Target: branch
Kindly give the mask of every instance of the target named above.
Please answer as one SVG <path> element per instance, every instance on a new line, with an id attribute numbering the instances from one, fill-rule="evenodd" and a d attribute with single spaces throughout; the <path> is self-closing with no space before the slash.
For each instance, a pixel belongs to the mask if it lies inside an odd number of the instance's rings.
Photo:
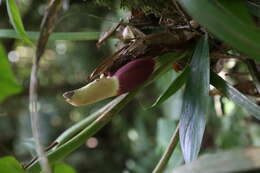
<path id="1" fill-rule="evenodd" d="M 36 151 L 39 158 L 42 169 L 44 173 L 50 173 L 51 171 L 50 166 L 49 168 L 48 160 L 44 153 L 43 148 L 40 141 L 39 122 L 39 117 L 37 105 L 38 99 L 37 89 L 38 87 L 38 77 L 37 77 L 40 59 L 43 54 L 49 37 L 54 27 L 54 25 L 57 15 L 59 9 L 61 5 L 62 0 L 52 0 L 49 4 L 42 21 L 41 29 L 40 33 L 40 37 L 37 43 L 36 49 L 36 53 L 35 57 L 33 61 L 33 64 L 31 72 L 29 96 L 30 102 L 30 114 L 32 130 L 33 137 L 35 141 L 36 147 Z"/>

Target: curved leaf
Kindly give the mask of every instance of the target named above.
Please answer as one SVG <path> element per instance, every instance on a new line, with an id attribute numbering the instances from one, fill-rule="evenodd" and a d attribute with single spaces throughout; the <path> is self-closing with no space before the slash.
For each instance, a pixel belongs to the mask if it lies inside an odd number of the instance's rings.
<path id="1" fill-rule="evenodd" d="M 248 21 L 241 20 L 240 17 L 242 15 L 237 15 L 237 11 L 231 11 L 232 9 L 226 6 L 236 6 L 236 9 L 241 8 L 245 8 L 237 2 L 242 0 L 227 0 L 226 5 L 221 4 L 218 0 L 201 0 L 197 1 L 191 0 L 180 0 L 180 2 L 190 15 L 198 22 L 205 27 L 212 33 L 220 39 L 242 52 L 256 59 L 260 60 L 260 30 L 254 25 L 248 23 Z M 242 9 L 241 13 L 244 11 Z"/>
<path id="2" fill-rule="evenodd" d="M 227 97 L 231 100 L 233 101 L 240 106 L 244 108 L 251 113 L 256 118 L 260 120 L 260 106 L 259 106 L 251 100 L 241 93 L 231 85 L 229 84 L 224 80 L 223 79 L 213 72 L 211 72 L 211 84 L 219 90 Z"/>
<path id="3" fill-rule="evenodd" d="M 16 4 L 15 0 L 6 0 L 6 2 L 9 18 L 11 22 L 11 23 L 18 34 L 24 41 L 30 44 L 33 44 L 29 38 L 27 37 L 22 21 L 19 10 Z"/>
<path id="4" fill-rule="evenodd" d="M 180 141 L 183 154 L 185 162 L 188 163 L 197 158 L 200 148 L 205 128 L 206 119 L 205 116 L 208 111 L 209 95 L 208 97 L 209 87 L 209 50 L 207 36 L 201 38 L 197 44 L 195 51 L 192 58 L 191 65 L 191 69 L 188 75 L 188 79 L 184 93 L 181 117 L 180 118 Z"/>

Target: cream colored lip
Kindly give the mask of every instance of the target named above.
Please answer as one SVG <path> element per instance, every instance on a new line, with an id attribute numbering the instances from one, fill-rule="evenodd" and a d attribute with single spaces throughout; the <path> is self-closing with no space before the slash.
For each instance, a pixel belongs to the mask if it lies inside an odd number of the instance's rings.
<path id="1" fill-rule="evenodd" d="M 119 87 L 119 83 L 117 78 L 113 77 L 106 78 L 105 76 L 104 78 L 97 79 L 81 88 L 75 90 L 69 91 L 64 93 L 63 96 L 66 100 L 66 101 L 74 106 L 80 106 L 85 105 L 92 104 L 110 97 L 115 96 L 118 94 Z"/>

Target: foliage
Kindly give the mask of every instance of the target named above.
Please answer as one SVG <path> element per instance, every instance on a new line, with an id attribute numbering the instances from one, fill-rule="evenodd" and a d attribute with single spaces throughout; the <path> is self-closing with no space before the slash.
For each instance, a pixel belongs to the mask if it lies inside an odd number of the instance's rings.
<path id="1" fill-rule="evenodd" d="M 0 32 L 0 75 L 0 128 L 1 134 L 0 155 L 10 155 L 10 151 L 14 152 L 18 159 L 27 163 L 24 170 L 18 161 L 12 157 L 4 157 L 0 159 L 0 172 L 10 173 L 41 172 L 38 158 L 28 164 L 27 160 L 36 156 L 28 151 L 35 153 L 35 139 L 31 139 L 31 131 L 28 116 L 28 108 L 32 111 L 33 105 L 28 105 L 30 68 L 36 52 L 46 47 L 39 45 L 35 48 L 31 40 L 37 40 L 41 31 L 48 31 L 50 38 L 41 36 L 39 42 L 49 40 L 44 53 L 41 58 L 38 75 L 33 76 L 39 79 L 39 89 L 38 110 L 42 142 L 45 147 L 51 143 L 45 152 L 54 173 L 97 172 L 163 172 L 220 172 L 248 172 L 260 168 L 258 156 L 260 143 L 259 122 L 260 110 L 259 105 L 259 60 L 260 56 L 259 13 L 259 3 L 253 0 L 244 1 L 240 0 L 203 0 L 199 1 L 183 0 L 167 0 L 162 3 L 156 0 L 112 1 L 95 0 L 91 1 L 63 1 L 63 11 L 59 13 L 57 23 L 51 23 L 51 27 L 47 25 L 38 30 L 40 22 L 44 16 L 54 17 L 56 12 L 43 10 L 43 2 L 6 0 L 0 6 L 4 13 L 0 16 L 2 20 Z M 106 100 L 90 106 L 75 108 L 67 105 L 61 97 L 62 92 L 81 87 L 89 74 L 95 69 L 104 57 L 111 58 L 104 64 L 109 67 L 104 72 L 110 72 L 135 58 L 146 57 L 154 57 L 158 63 L 152 76 L 143 84 L 130 93 L 121 95 L 112 100 Z M 114 31 L 112 38 L 98 50 L 95 44 L 101 32 L 108 33 L 108 27 L 119 21 L 123 16 L 124 20 L 118 30 Z M 172 63 L 182 64 L 180 74 L 172 70 Z M 124 14 L 127 10 L 132 12 L 129 22 Z M 252 146 L 256 148 L 236 150 L 232 148 Z M 126 31 L 130 39 L 122 40 Z M 210 152 L 216 153 L 196 158 L 201 154 L 206 154 Z M 217 153 L 222 149 L 231 149 L 230 151 Z M 66 158 L 68 165 L 59 161 Z M 56 28 L 52 34 L 51 29 L 55 24 Z M 216 88 L 209 91 L 210 84 Z M 178 127 L 180 132 L 180 140 L 178 136 Z M 184 160 L 188 165 L 182 165 Z M 143 104 L 147 110 L 142 109 Z M 51 10 L 51 4 L 47 7 Z"/>
<path id="2" fill-rule="evenodd" d="M 15 94 L 19 93 L 21 90 L 20 86 L 19 86 L 11 69 L 11 67 L 9 63 L 8 62 L 6 53 L 4 48 L 1 43 L 0 46 L 0 63 L 1 67 L 0 72 L 0 79 L 1 81 L 0 86 L 1 90 L 0 97 L 0 102 L 1 102 L 9 96 Z"/>
<path id="3" fill-rule="evenodd" d="M 184 158 L 186 163 L 189 163 L 197 158 L 200 148 L 204 132 L 206 121 L 206 116 L 208 112 L 208 104 L 209 100 L 208 96 L 209 90 L 209 49 L 208 40 L 207 36 L 201 38 L 197 44 L 193 54 L 191 64 L 190 63 L 191 69 L 188 75 L 188 80 L 186 83 L 186 87 L 184 92 L 183 101 L 182 113 L 180 119 L 180 141 L 183 153 Z"/>
<path id="4" fill-rule="evenodd" d="M 0 161 L 0 170 L 1 172 L 12 173 L 23 173 L 25 172 L 22 167 L 16 159 L 12 157 L 3 157 L 5 158 L 1 158 Z"/>

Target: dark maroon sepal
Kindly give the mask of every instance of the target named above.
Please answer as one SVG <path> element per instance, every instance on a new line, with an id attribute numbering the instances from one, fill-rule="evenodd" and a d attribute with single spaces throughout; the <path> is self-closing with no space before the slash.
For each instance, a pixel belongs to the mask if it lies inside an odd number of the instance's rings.
<path id="1" fill-rule="evenodd" d="M 123 66 L 113 74 L 113 77 L 116 77 L 119 81 L 119 87 L 120 85 L 119 91 L 119 95 L 130 91 L 139 86 L 146 81 L 153 72 L 155 67 L 155 60 L 152 58 L 140 58 L 142 59 L 137 59 L 130 62 Z"/>

